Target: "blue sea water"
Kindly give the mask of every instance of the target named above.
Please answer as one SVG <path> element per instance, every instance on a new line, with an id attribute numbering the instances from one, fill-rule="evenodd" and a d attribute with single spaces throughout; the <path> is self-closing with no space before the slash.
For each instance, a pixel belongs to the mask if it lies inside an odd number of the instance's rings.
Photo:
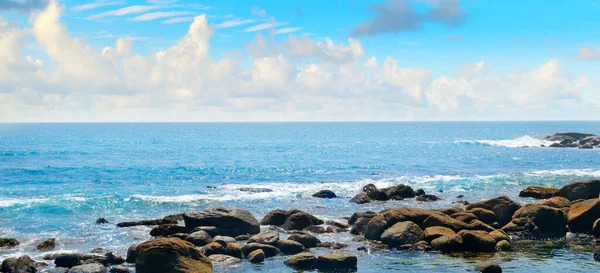
<path id="1" fill-rule="evenodd" d="M 460 195 L 472 202 L 505 194 L 523 204 L 534 200 L 518 197 L 518 191 L 530 185 L 559 187 L 571 181 L 600 177 L 600 149 L 591 150 L 542 148 L 539 138 L 556 132 L 573 131 L 600 134 L 600 122 L 397 122 L 392 123 L 177 123 L 19 124 L 0 124 L 0 237 L 15 237 L 23 243 L 17 248 L 0 250 L 0 259 L 23 254 L 39 259 L 44 254 L 35 251 L 35 245 L 44 239 L 55 237 L 58 241 L 56 252 L 87 252 L 99 246 L 124 255 L 128 245 L 150 239 L 148 227 L 118 228 L 113 225 L 96 225 L 95 220 L 102 216 L 112 223 L 153 218 L 215 206 L 245 207 L 259 219 L 272 209 L 303 209 L 323 219 L 340 219 L 358 211 L 375 210 L 406 205 L 429 208 L 447 208 Z M 364 254 L 355 250 L 362 244 L 353 242 L 349 234 L 321 235 L 321 240 L 350 243 L 348 249 L 359 255 L 359 272 L 464 272 L 473 268 L 478 261 L 433 253 L 391 251 Z M 506 272 L 590 272 L 598 270 L 590 252 L 577 250 L 567 246 L 538 255 L 502 253 L 491 257 L 501 263 Z M 386 186 L 402 183 L 439 195 L 442 201 L 421 204 L 411 200 L 356 205 L 348 201 L 367 183 Z M 284 257 L 277 257 L 258 267 L 247 264 L 224 268 L 216 268 L 216 272 L 290 272 L 283 264 Z M 322 189 L 331 189 L 344 198 L 326 200 L 311 198 L 312 193 Z M 269 188 L 272 192 L 251 193 L 239 188 Z"/>

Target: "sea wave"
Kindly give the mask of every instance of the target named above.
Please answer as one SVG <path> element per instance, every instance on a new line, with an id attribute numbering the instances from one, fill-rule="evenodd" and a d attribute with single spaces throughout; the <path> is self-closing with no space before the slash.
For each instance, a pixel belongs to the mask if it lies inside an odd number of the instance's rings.
<path id="1" fill-rule="evenodd" d="M 551 141 L 539 139 L 526 135 L 515 139 L 509 140 L 458 140 L 454 143 L 463 144 L 476 144 L 488 146 L 504 147 L 509 148 L 514 148 L 537 147 L 546 147 L 556 142 Z"/>
<path id="2" fill-rule="evenodd" d="M 551 176 L 564 176 L 587 177 L 600 177 L 600 170 L 588 169 L 561 169 L 559 170 L 544 170 L 536 171 L 525 173 L 525 175 L 532 176 L 544 177 Z"/>

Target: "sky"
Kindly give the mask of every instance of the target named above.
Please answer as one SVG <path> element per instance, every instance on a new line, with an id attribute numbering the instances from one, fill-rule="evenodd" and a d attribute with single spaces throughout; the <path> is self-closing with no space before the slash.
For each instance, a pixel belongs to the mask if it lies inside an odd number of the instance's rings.
<path id="1" fill-rule="evenodd" d="M 285 0 L 210 0 L 0 0 L 0 122 L 252 122 L 319 121 L 600 120 L 600 0 L 545 1 L 493 0 Z"/>

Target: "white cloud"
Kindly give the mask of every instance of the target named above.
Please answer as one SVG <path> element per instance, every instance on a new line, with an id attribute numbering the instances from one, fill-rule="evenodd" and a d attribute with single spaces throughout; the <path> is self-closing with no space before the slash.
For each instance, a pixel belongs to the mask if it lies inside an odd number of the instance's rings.
<path id="1" fill-rule="evenodd" d="M 135 17 L 130 19 L 130 21 L 149 21 L 164 18 L 166 18 L 178 16 L 187 15 L 191 14 L 191 12 L 177 11 L 171 11 L 167 12 L 158 12 L 146 13 Z"/>
<path id="2" fill-rule="evenodd" d="M 79 5 L 72 8 L 73 11 L 77 11 L 78 12 L 90 10 L 107 6 L 122 5 L 126 3 L 122 1 L 114 1 L 98 0 L 96 1 L 91 3 Z"/>
<path id="3" fill-rule="evenodd" d="M 237 19 L 233 20 L 229 20 L 216 25 L 217 28 L 229 28 L 244 25 L 256 22 L 256 20 L 250 19 L 243 19 L 245 20 L 240 19 Z"/>
<path id="4" fill-rule="evenodd" d="M 457 75 L 438 75 L 431 69 L 403 65 L 403 58 L 387 56 L 379 59 L 368 54 L 359 40 L 336 41 L 326 38 L 321 41 L 291 35 L 282 41 L 260 35 L 246 49 L 224 54 L 219 59 L 211 56 L 211 40 L 216 30 L 204 15 L 195 17 L 186 34 L 173 45 L 153 54 L 141 55 L 134 52 L 134 38 L 121 38 L 113 45 L 99 51 L 87 45 L 84 40 L 72 36 L 60 19 L 62 8 L 55 0 L 46 9 L 31 20 L 33 26 L 22 29 L 0 18 L 0 121 L 219 121 L 296 120 L 383 120 L 416 119 L 523 119 L 540 118 L 599 119 L 600 115 L 596 108 L 600 99 L 590 88 L 592 79 L 585 75 L 573 75 L 563 68 L 560 61 L 552 59 L 525 72 L 495 73 L 490 64 L 482 62 L 457 66 Z M 32 35 L 45 52 L 44 61 L 27 55 L 24 50 L 28 45 L 28 35 Z"/>
<path id="5" fill-rule="evenodd" d="M 174 17 L 176 18 L 172 18 L 162 21 L 163 24 L 172 24 L 188 22 L 192 22 L 194 19 L 194 17 Z"/>
<path id="6" fill-rule="evenodd" d="M 302 30 L 302 28 L 296 27 L 292 28 L 285 28 L 277 29 L 275 32 L 275 34 L 286 34 L 296 32 Z"/>
<path id="7" fill-rule="evenodd" d="M 260 24 L 244 29 L 244 32 L 253 32 L 270 29 L 277 27 L 284 26 L 288 24 L 287 22 L 266 22 L 268 23 L 264 23 Z"/>
<path id="8" fill-rule="evenodd" d="M 92 20 L 101 19 L 107 17 L 117 17 L 124 16 L 132 14 L 137 14 L 141 13 L 146 12 L 160 8 L 160 6 L 148 5 L 134 5 L 136 6 L 132 6 L 124 7 L 119 9 L 107 11 L 99 14 L 92 15 L 87 17 L 87 19 Z"/>
<path id="9" fill-rule="evenodd" d="M 579 59 L 590 60 L 596 60 L 600 59 L 600 48 L 597 48 L 595 49 L 591 47 L 581 47 L 579 51 L 577 56 Z"/>

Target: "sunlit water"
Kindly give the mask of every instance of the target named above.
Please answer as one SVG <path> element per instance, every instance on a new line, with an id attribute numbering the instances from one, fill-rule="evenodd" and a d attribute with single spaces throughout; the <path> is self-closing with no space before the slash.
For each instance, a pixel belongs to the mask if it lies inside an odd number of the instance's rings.
<path id="1" fill-rule="evenodd" d="M 23 254 L 39 259 L 43 254 L 35 251 L 35 245 L 43 239 L 57 237 L 59 244 L 55 252 L 88 252 L 98 246 L 124 254 L 130 244 L 149 239 L 149 227 L 118 228 L 113 225 L 96 225 L 95 221 L 99 216 L 115 222 L 158 218 L 166 215 L 224 205 L 249 209 L 259 220 L 270 210 L 300 208 L 326 220 L 350 216 L 355 211 L 378 210 L 405 205 L 430 208 L 447 207 L 461 195 L 471 202 L 505 194 L 522 203 L 533 201 L 518 197 L 518 191 L 530 185 L 559 187 L 576 179 L 600 178 L 600 149 L 590 150 L 542 148 L 538 138 L 555 132 L 570 131 L 600 133 L 600 122 L 540 122 L 464 123 L 313 123 L 225 124 L 0 124 L 0 236 L 17 238 L 23 244 L 12 250 L 0 250 L 0 259 Z M 321 240 L 350 243 L 349 249 L 359 255 L 359 272 L 464 272 L 473 268 L 477 260 L 430 253 L 392 251 L 366 254 L 355 250 L 362 244 L 353 242 L 350 234 L 321 235 Z M 490 256 L 499 261 L 506 272 L 592 272 L 599 267 L 589 251 L 575 251 L 567 246 L 540 254 L 503 253 Z M 359 205 L 348 202 L 367 183 L 386 186 L 402 183 L 439 195 L 443 200 L 431 203 L 417 203 L 411 200 Z M 290 272 L 283 264 L 285 257 L 276 257 L 257 267 L 246 263 L 232 268 L 216 268 L 216 272 Z M 311 194 L 322 189 L 331 189 L 343 198 L 327 200 L 312 198 Z M 260 193 L 240 192 L 241 187 L 268 188 L 273 192 Z"/>

